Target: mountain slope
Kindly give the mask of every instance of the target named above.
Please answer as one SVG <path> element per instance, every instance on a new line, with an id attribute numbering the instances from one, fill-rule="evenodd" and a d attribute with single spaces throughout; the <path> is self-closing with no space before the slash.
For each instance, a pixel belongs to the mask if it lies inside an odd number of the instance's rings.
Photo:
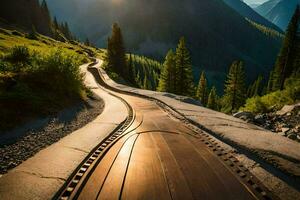
<path id="1" fill-rule="evenodd" d="M 226 4 L 235 10 L 243 16 L 255 22 L 263 25 L 269 28 L 271 28 L 277 31 L 282 32 L 282 30 L 272 23 L 260 15 L 252 9 L 252 8 L 242 1 L 238 0 L 223 0 Z"/>
<path id="2" fill-rule="evenodd" d="M 163 58 L 169 48 L 175 48 L 179 38 L 185 35 L 189 47 L 192 53 L 193 64 L 200 67 L 205 70 L 217 73 L 217 80 L 222 80 L 230 64 L 237 59 L 245 61 L 246 65 L 247 71 L 253 79 L 259 73 L 266 74 L 272 66 L 280 46 L 280 42 L 269 37 L 259 31 L 240 15 L 222 1 L 218 0 L 188 0 L 184 1 L 180 0 L 120 0 L 116 1 L 98 0 L 91 0 L 89 3 L 76 0 L 52 0 L 47 2 L 51 11 L 64 20 L 70 19 L 71 29 L 83 38 L 87 37 L 93 42 L 102 47 L 106 45 L 107 37 L 110 33 L 111 25 L 114 22 L 118 22 L 123 30 L 127 48 L 130 52 L 154 56 L 157 58 Z M 75 6 L 80 9 L 80 15 L 76 12 L 69 11 Z M 55 10 L 59 7 L 60 11 Z"/>
<path id="3" fill-rule="evenodd" d="M 49 36 L 51 33 L 50 20 L 51 22 L 50 15 L 46 6 L 44 6 L 44 7 L 40 5 L 38 0 L 8 0 L 10 1 L 5 1 L 2 3 L 1 1 L 0 12 L 0 18 L 4 20 L 4 22 L 6 22 L 10 24 L 18 25 L 22 27 L 27 29 L 31 29 L 33 25 L 38 32 Z"/>
<path id="4" fill-rule="evenodd" d="M 256 8 L 255 9 L 256 11 L 267 19 L 272 22 L 278 26 L 283 30 L 286 30 L 288 24 L 295 9 L 297 4 L 300 4 L 300 0 L 271 0 L 267 2 Z"/>

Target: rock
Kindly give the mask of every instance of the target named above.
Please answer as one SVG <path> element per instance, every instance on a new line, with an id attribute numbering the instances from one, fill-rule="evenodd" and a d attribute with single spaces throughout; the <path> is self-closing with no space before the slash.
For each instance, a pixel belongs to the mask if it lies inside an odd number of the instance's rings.
<path id="1" fill-rule="evenodd" d="M 266 124 L 266 116 L 261 114 L 260 115 L 256 115 L 254 118 L 254 122 L 258 124 L 262 125 Z"/>
<path id="2" fill-rule="evenodd" d="M 293 134 L 290 134 L 286 137 L 293 140 L 297 140 L 297 135 L 292 133 Z"/>
<path id="3" fill-rule="evenodd" d="M 254 116 L 251 112 L 241 111 L 232 115 L 234 116 L 234 117 L 245 120 L 246 121 L 252 121 L 254 120 Z"/>
<path id="4" fill-rule="evenodd" d="M 294 112 L 299 109 L 300 109 L 300 103 L 292 105 L 285 105 L 281 110 L 276 112 L 276 114 L 282 116 L 282 115 L 286 115 L 286 114 Z"/>
<path id="5" fill-rule="evenodd" d="M 284 133 L 288 132 L 290 129 L 291 128 L 283 128 L 280 130 Z"/>
<path id="6" fill-rule="evenodd" d="M 18 165 L 14 162 L 10 162 L 8 165 L 9 170 L 10 169 L 16 167 Z"/>

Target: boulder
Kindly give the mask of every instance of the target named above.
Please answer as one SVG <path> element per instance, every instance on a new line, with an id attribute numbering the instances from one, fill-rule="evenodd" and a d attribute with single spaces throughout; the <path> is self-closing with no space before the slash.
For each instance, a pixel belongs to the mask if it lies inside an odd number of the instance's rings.
<path id="1" fill-rule="evenodd" d="M 300 103 L 296 103 L 298 104 L 290 105 L 286 105 L 280 110 L 276 112 L 276 114 L 281 116 L 283 115 L 287 115 L 287 114 L 291 115 L 292 112 L 296 112 L 297 113 L 300 108 Z"/>
<path id="2" fill-rule="evenodd" d="M 240 112 L 233 114 L 234 117 L 245 120 L 246 121 L 252 121 L 254 120 L 254 116 L 253 113 L 244 111 L 240 111 Z"/>
<path id="3" fill-rule="evenodd" d="M 293 140 L 297 140 L 297 135 L 295 134 L 290 134 L 286 137 Z"/>
<path id="4" fill-rule="evenodd" d="M 285 133 L 289 131 L 291 129 L 289 128 L 282 128 L 281 131 Z"/>
<path id="5" fill-rule="evenodd" d="M 261 115 L 256 115 L 254 118 L 254 122 L 259 125 L 263 125 L 266 124 L 267 119 L 266 118 L 265 114 L 259 114 Z"/>

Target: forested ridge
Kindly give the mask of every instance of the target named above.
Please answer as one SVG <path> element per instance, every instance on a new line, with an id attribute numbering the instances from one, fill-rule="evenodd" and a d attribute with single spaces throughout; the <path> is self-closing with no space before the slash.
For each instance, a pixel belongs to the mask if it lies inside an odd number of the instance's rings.
<path id="1" fill-rule="evenodd" d="M 170 48 L 175 49 L 180 37 L 184 36 L 188 47 L 190 51 L 193 64 L 193 71 L 197 74 L 199 69 L 204 70 L 216 78 L 213 84 L 217 86 L 218 90 L 222 89 L 223 81 L 229 65 L 236 59 L 243 61 L 248 75 L 247 82 L 253 81 L 260 74 L 267 76 L 274 63 L 277 54 L 280 48 L 281 43 L 281 39 L 275 39 L 263 33 L 250 23 L 241 15 L 227 5 L 221 0 L 166 0 L 162 1 L 156 0 L 128 0 L 117 3 L 105 0 L 91 1 L 65 0 L 47 0 L 50 10 L 62 20 L 68 20 L 72 29 L 82 39 L 88 37 L 90 41 L 99 47 L 106 47 L 107 37 L 110 33 L 111 24 L 117 22 L 123 31 L 123 36 L 126 41 L 126 48 L 129 53 L 143 55 L 162 61 Z"/>
<path id="2" fill-rule="evenodd" d="M 2 26 L 10 26 L 14 25 L 30 32 L 37 32 L 44 35 L 49 36 L 62 41 L 74 39 L 74 35 L 70 32 L 69 26 L 67 22 L 59 22 L 56 17 L 51 15 L 46 1 L 44 0 L 40 3 L 39 0 L 9 0 L 1 3 L 0 12 L 0 18 L 2 21 Z"/>
<path id="3" fill-rule="evenodd" d="M 108 41 L 108 51 L 105 66 L 109 68 L 110 60 L 116 60 L 117 56 L 115 57 L 109 56 L 109 51 L 116 52 L 118 51 L 110 46 L 110 40 L 114 40 L 116 43 L 121 42 L 119 46 L 123 49 L 124 65 L 116 65 L 119 69 L 115 68 L 115 72 L 122 76 L 137 87 L 153 90 L 157 89 L 159 91 L 188 96 L 198 99 L 203 105 L 209 108 L 227 113 L 233 113 L 241 110 L 248 110 L 254 112 L 265 112 L 274 109 L 278 109 L 286 103 L 291 103 L 299 101 L 300 97 L 300 52 L 300 36 L 299 32 L 300 12 L 299 5 L 295 11 L 284 36 L 277 32 L 260 25 L 259 29 L 270 37 L 283 38 L 283 43 L 280 52 L 277 57 L 276 62 L 269 76 L 265 76 L 261 74 L 257 76 L 256 80 L 249 84 L 246 82 L 248 74 L 246 72 L 244 62 L 239 60 L 234 61 L 229 68 L 225 83 L 223 92 L 218 92 L 216 87 L 207 79 L 205 71 L 202 70 L 199 81 L 197 86 L 192 69 L 192 55 L 185 38 L 181 37 L 176 49 L 170 49 L 166 55 L 165 60 L 161 66 L 156 62 L 151 62 L 143 73 L 139 72 L 133 63 L 134 57 L 130 53 L 126 60 L 125 49 L 122 32 L 118 25 L 114 23 L 112 34 Z M 254 27 L 259 25 L 249 21 Z M 155 84 L 158 76 L 159 75 L 158 85 Z M 123 69 L 127 72 L 120 73 Z M 145 75 L 142 79 L 141 74 Z M 135 79 L 130 78 L 133 75 Z M 112 45 L 115 47 L 119 45 Z"/>

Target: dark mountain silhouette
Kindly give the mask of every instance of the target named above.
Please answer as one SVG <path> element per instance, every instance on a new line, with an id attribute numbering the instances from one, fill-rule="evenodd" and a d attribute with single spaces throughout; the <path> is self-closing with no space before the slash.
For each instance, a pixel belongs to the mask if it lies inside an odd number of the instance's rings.
<path id="1" fill-rule="evenodd" d="M 27 29 L 31 29 L 33 25 L 36 30 L 40 33 L 47 35 L 51 35 L 51 19 L 47 4 L 44 2 L 40 4 L 38 0 L 6 0 L 3 2 L 1 2 L 0 12 L 0 16 L 6 23 L 13 24 L 20 26 Z"/>

